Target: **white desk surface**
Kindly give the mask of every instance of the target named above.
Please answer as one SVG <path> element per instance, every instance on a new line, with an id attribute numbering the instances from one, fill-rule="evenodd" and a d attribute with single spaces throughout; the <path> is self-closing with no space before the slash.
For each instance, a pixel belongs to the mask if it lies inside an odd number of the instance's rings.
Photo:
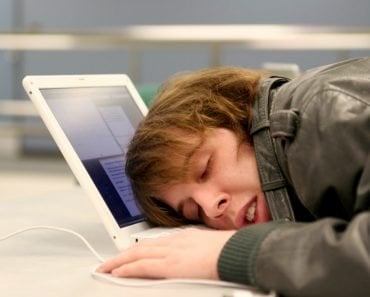
<path id="1" fill-rule="evenodd" d="M 25 296 L 29 297 L 38 296 L 106 296 L 123 296 L 127 297 L 136 296 L 161 296 L 192 297 L 223 296 L 230 293 L 231 289 L 227 288 L 195 285 L 167 285 L 140 288 L 120 286 L 93 279 L 90 272 L 100 263 L 78 238 L 63 232 L 44 230 L 32 230 L 0 242 L 0 295 L 9 297 L 14 296 Z M 30 193 L 22 198 L 18 197 L 10 199 L 0 196 L 0 238 L 19 229 L 35 225 L 51 225 L 71 229 L 83 235 L 103 257 L 109 257 L 117 252 L 113 243 L 100 222 L 95 210 L 90 202 L 79 187 L 75 186 L 69 189 L 39 195 Z"/>

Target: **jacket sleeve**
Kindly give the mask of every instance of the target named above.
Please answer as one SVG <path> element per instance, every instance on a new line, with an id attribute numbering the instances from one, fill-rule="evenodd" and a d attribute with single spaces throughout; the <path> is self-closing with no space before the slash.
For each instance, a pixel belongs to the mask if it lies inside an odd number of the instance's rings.
<path id="1" fill-rule="evenodd" d="M 341 296 L 345 297 L 352 296 L 365 297 L 370 295 L 370 212 L 362 212 L 353 218 L 349 223 L 343 220 L 331 218 L 319 220 L 313 223 L 271 222 L 250 227 L 238 231 L 226 244 L 220 256 L 218 264 L 219 275 L 221 279 L 255 286 L 267 291 L 274 291 L 287 297 L 291 296 L 300 297 L 308 296 L 312 297 Z"/>

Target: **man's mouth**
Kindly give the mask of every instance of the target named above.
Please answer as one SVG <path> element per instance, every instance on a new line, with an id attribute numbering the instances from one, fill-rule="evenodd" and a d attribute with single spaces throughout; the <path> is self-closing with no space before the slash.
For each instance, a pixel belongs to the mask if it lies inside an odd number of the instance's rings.
<path id="1" fill-rule="evenodd" d="M 240 210 L 235 220 L 235 225 L 237 229 L 256 223 L 257 218 L 258 220 L 257 205 L 257 197 L 253 197 L 253 198 L 249 200 L 245 206 Z"/>
<path id="2" fill-rule="evenodd" d="M 245 219 L 250 223 L 254 223 L 255 219 L 256 211 L 256 201 L 254 201 L 247 209 L 245 215 Z"/>

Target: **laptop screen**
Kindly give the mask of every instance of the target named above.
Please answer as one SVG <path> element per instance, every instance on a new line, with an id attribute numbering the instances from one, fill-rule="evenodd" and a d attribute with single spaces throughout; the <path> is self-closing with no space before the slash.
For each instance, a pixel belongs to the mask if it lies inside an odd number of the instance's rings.
<path id="1" fill-rule="evenodd" d="M 139 122 L 143 119 L 143 115 L 134 102 L 127 88 L 120 86 L 115 87 L 100 87 L 66 88 L 40 89 L 41 92 L 54 115 L 94 183 L 119 226 L 124 227 L 144 220 L 135 202 L 129 181 L 124 172 L 125 162 L 125 155 L 128 144 Z"/>

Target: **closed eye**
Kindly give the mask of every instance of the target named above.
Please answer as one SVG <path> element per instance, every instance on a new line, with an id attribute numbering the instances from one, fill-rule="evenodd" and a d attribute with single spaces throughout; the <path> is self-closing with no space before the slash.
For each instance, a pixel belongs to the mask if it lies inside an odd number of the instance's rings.
<path id="1" fill-rule="evenodd" d="M 212 163 L 213 159 L 212 157 L 213 156 L 209 157 L 205 166 L 202 171 L 202 172 L 200 176 L 200 181 L 205 181 L 209 177 L 212 167 L 213 161 Z"/>

